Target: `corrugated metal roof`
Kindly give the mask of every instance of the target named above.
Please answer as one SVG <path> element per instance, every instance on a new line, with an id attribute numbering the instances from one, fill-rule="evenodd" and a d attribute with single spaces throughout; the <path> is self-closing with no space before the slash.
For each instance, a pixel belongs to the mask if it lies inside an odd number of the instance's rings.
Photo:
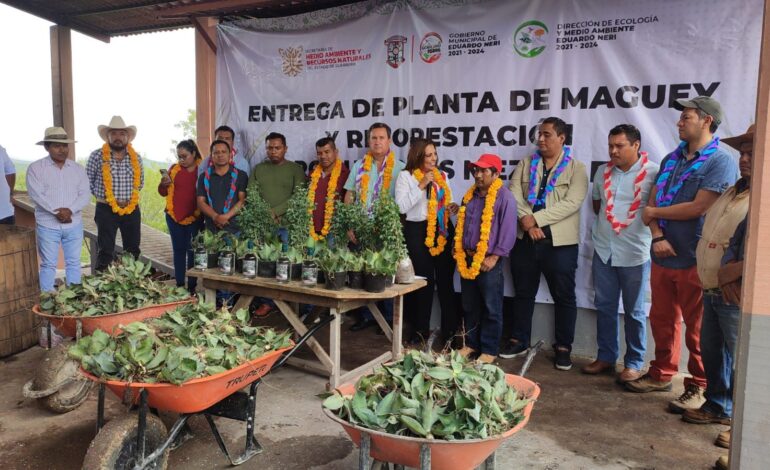
<path id="1" fill-rule="evenodd" d="M 62 26 L 66 26 L 90 36 L 107 41 L 112 37 L 183 28 L 192 26 L 192 17 L 217 17 L 224 21 L 247 18 L 267 18 L 287 16 L 357 2 L 356 0 L 186 0 L 168 1 L 146 0 L 0 0 L 1 2 Z"/>

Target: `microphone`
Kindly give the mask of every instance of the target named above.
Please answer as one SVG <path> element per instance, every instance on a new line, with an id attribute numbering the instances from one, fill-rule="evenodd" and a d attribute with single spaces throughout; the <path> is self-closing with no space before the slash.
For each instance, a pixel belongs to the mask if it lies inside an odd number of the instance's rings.
<path id="1" fill-rule="evenodd" d="M 433 183 L 428 183 L 427 187 L 426 188 L 426 198 L 429 199 L 431 198 L 432 184 Z"/>

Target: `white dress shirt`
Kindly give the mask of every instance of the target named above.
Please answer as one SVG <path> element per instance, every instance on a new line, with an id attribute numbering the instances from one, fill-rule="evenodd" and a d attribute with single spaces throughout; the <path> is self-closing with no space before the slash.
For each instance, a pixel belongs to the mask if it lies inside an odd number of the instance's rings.
<path id="1" fill-rule="evenodd" d="M 398 176 L 395 189 L 395 200 L 401 213 L 406 215 L 406 221 L 421 222 L 427 220 L 427 189 L 420 189 L 418 180 L 409 171 L 401 171 Z M 438 191 L 438 184 L 432 183 L 432 191 Z M 449 181 L 446 174 L 442 173 L 449 187 Z M 451 199 L 447 204 L 452 203 Z"/>
<path id="2" fill-rule="evenodd" d="M 11 175 L 16 173 L 15 167 L 13 163 L 4 148 L 0 145 L 0 220 L 14 215 L 14 209 L 10 199 L 11 190 L 6 179 L 6 175 Z"/>
<path id="3" fill-rule="evenodd" d="M 89 202 L 91 197 L 88 178 L 85 169 L 74 161 L 67 159 L 62 167 L 58 167 L 51 157 L 47 156 L 30 164 L 27 171 L 26 180 L 28 194 L 35 204 L 35 215 L 36 223 L 48 228 L 65 229 L 75 226 L 82 221 L 82 210 Z M 55 209 L 66 208 L 72 211 L 71 223 L 62 224 L 56 217 Z"/>

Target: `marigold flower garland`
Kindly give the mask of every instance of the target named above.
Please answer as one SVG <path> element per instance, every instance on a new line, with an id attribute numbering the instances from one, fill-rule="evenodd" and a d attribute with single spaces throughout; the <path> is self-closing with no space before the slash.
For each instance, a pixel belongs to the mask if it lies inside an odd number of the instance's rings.
<path id="1" fill-rule="evenodd" d="M 200 212 L 197 208 L 193 214 L 181 220 L 178 220 L 174 211 L 174 205 L 173 201 L 175 184 L 174 183 L 175 177 L 182 167 L 175 163 L 170 170 L 169 175 L 171 182 L 167 190 L 166 203 L 166 211 L 173 221 L 180 225 L 184 226 L 189 225 L 199 218 Z"/>
<path id="2" fill-rule="evenodd" d="M 439 207 L 438 192 L 441 192 L 441 205 L 444 209 L 452 199 L 451 191 L 442 173 L 436 167 L 432 171 L 434 175 L 434 181 L 439 187 L 441 191 L 432 191 L 428 200 L 427 215 L 427 231 L 425 241 L 425 246 L 429 248 L 430 256 L 437 256 L 443 252 L 447 241 L 446 234 L 446 223 L 444 218 L 444 226 L 436 239 L 436 229 L 438 225 L 438 211 Z M 424 173 L 419 169 L 415 169 L 412 174 L 418 182 L 423 179 Z"/>
<path id="3" fill-rule="evenodd" d="M 359 190 L 359 197 L 362 204 L 366 207 L 367 201 L 367 196 L 369 185 L 369 174 L 372 166 L 373 157 L 369 152 L 364 157 L 363 164 L 361 168 L 363 172 L 361 176 Z M 393 151 L 391 151 L 386 158 L 386 163 L 382 176 L 382 188 L 389 189 L 391 181 L 393 169 L 395 162 L 395 156 Z M 376 195 L 379 191 L 376 186 L 373 195 Z"/>
<path id="4" fill-rule="evenodd" d="M 472 198 L 477 185 L 471 186 L 464 196 L 462 206 L 459 210 L 454 242 L 454 257 L 456 261 L 458 271 L 463 279 L 467 279 L 474 280 L 479 274 L 481 265 L 487 253 L 489 237 L 491 232 L 491 226 L 494 215 L 493 209 L 497 198 L 497 194 L 502 185 L 502 181 L 498 178 L 492 184 L 488 190 L 485 200 L 485 203 L 481 218 L 480 237 L 470 266 L 467 266 L 465 252 L 463 248 L 463 236 L 465 217 L 465 210 L 467 204 Z"/>
<path id="5" fill-rule="evenodd" d="M 131 214 L 135 209 L 139 201 L 139 189 L 141 185 L 141 169 L 138 161 L 138 157 L 131 144 L 127 144 L 127 150 L 130 160 L 133 176 L 132 194 L 128 204 L 124 207 L 120 207 L 117 203 L 114 196 L 110 162 L 111 160 L 111 150 L 109 144 L 105 143 L 102 147 L 102 175 L 105 191 L 105 199 L 107 203 L 111 208 L 113 212 L 121 216 Z"/>
<path id="6" fill-rule="evenodd" d="M 332 170 L 327 190 L 326 199 L 324 209 L 324 222 L 320 234 L 316 232 L 312 216 L 315 206 L 315 197 L 317 185 L 322 173 L 322 169 L 320 164 L 316 166 L 311 176 L 310 185 L 308 191 L 308 211 L 311 216 L 309 231 L 311 237 L 317 241 L 323 240 L 329 233 L 331 221 L 334 211 L 334 206 L 336 189 L 342 166 L 342 161 L 337 159 Z"/>

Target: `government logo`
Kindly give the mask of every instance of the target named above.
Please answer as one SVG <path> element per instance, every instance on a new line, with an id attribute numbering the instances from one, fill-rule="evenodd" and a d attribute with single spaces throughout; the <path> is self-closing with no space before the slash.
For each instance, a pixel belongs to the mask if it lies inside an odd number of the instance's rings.
<path id="1" fill-rule="evenodd" d="M 397 68 L 405 61 L 404 54 L 405 45 L 407 41 L 406 37 L 398 35 L 394 35 L 384 41 L 387 48 L 387 54 L 386 63 L 393 68 Z"/>
<path id="2" fill-rule="evenodd" d="M 441 56 L 442 38 L 437 32 L 430 32 L 423 37 L 420 46 L 420 58 L 427 63 L 435 63 Z"/>
<path id="3" fill-rule="evenodd" d="M 514 50 L 521 56 L 527 58 L 533 58 L 539 55 L 545 50 L 547 45 L 548 29 L 543 22 L 535 20 L 530 20 L 519 25 L 514 34 L 513 39 Z"/>
<path id="4" fill-rule="evenodd" d="M 303 69 L 304 51 L 303 46 L 298 46 L 300 47 L 279 48 L 279 53 L 282 59 L 282 72 L 286 75 L 292 77 L 296 76 L 302 73 Z"/>

